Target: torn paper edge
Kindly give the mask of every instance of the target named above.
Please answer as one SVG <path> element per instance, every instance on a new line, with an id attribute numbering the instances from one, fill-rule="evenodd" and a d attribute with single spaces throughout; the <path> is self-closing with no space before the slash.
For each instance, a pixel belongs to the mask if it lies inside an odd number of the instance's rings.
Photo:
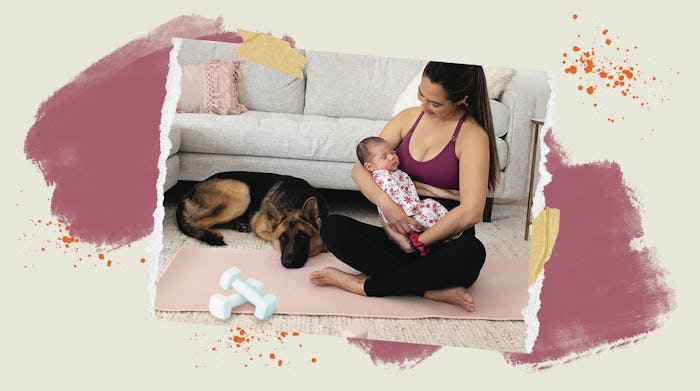
<path id="1" fill-rule="evenodd" d="M 166 94 L 161 111 L 160 134 L 160 153 L 158 161 L 159 175 L 156 183 L 157 201 L 155 212 L 153 213 L 154 221 L 150 242 L 147 246 L 150 262 L 147 275 L 147 290 L 148 294 L 146 310 L 146 318 L 150 320 L 155 319 L 156 280 L 159 271 L 160 259 L 160 254 L 163 247 L 163 233 L 164 209 L 163 205 L 164 197 L 164 185 L 167 172 L 166 162 L 172 146 L 169 135 L 180 94 L 180 84 L 182 76 L 182 69 L 177 59 L 182 42 L 181 38 L 172 38 L 172 47 L 169 57 L 169 67 L 165 86 Z"/>
<path id="2" fill-rule="evenodd" d="M 544 187 L 551 182 L 552 176 L 547 170 L 546 165 L 546 157 L 550 150 L 545 141 L 545 136 L 553 127 L 553 108 L 556 100 L 556 96 L 553 86 L 553 74 L 548 71 L 548 84 L 550 91 L 544 123 L 538 135 L 538 144 L 539 164 L 538 171 L 540 175 L 533 197 L 533 202 L 531 208 L 531 216 L 537 216 L 546 208 L 546 202 L 544 194 Z M 535 282 L 528 289 L 528 306 L 522 309 L 522 313 L 527 327 L 526 331 L 525 348 L 527 353 L 531 353 L 539 333 L 539 322 L 537 315 L 541 305 L 540 296 L 544 278 L 545 267 L 543 266 Z M 537 156 L 532 157 L 534 160 Z"/>
<path id="3" fill-rule="evenodd" d="M 612 342 L 606 342 L 599 345 L 580 352 L 572 352 L 562 357 L 552 360 L 548 360 L 535 363 L 517 364 L 521 366 L 527 366 L 531 370 L 539 371 L 546 370 L 558 365 L 565 365 L 575 361 L 590 357 L 599 355 L 606 352 L 611 352 L 615 350 L 641 341 L 649 336 L 654 331 L 650 331 L 623 338 Z"/>

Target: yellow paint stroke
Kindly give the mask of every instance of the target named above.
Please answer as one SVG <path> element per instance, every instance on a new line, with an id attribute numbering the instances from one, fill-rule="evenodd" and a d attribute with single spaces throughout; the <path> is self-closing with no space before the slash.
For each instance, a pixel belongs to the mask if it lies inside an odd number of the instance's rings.
<path id="1" fill-rule="evenodd" d="M 289 43 L 265 33 L 260 33 L 237 29 L 238 33 L 242 36 L 243 42 L 238 46 L 237 56 L 247 59 L 272 68 L 284 73 L 303 79 L 302 69 L 306 63 L 306 58 L 292 49 Z"/>
<path id="2" fill-rule="evenodd" d="M 532 228 L 528 280 L 530 286 L 534 283 L 542 269 L 544 265 L 550 257 L 559 232 L 560 210 L 553 208 L 545 208 L 532 222 Z"/>

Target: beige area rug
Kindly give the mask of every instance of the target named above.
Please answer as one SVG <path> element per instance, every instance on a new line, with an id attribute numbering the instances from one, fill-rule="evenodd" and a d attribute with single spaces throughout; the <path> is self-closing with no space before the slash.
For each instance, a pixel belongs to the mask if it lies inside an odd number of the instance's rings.
<path id="1" fill-rule="evenodd" d="M 244 328 L 248 330 L 293 330 L 305 334 L 341 336 L 344 330 L 354 324 L 359 324 L 368 330 L 368 339 L 482 349 L 513 352 L 525 352 L 526 322 L 519 320 L 500 320 L 427 318 L 417 319 L 371 318 L 334 315 L 295 315 L 277 314 L 263 322 L 248 314 L 241 314 L 224 321 L 216 319 L 207 312 L 199 311 L 165 311 L 155 310 L 155 317 L 160 320 Z M 488 258 L 507 260 L 523 260 L 529 257 L 529 242 L 523 239 L 526 210 L 524 203 L 494 204 L 492 222 L 477 224 L 477 236 L 485 245 Z M 212 248 L 179 232 L 175 222 L 175 204 L 166 201 L 163 229 L 163 248 L 160 255 L 158 278 L 162 276 L 182 246 Z M 367 223 L 378 225 L 376 208 L 353 193 L 341 192 L 329 198 L 333 212 L 346 215 Z M 274 250 L 272 246 L 251 234 L 227 230 L 221 230 L 229 248 L 265 250 Z M 476 307 L 480 306 L 479 300 L 475 298 Z M 248 278 L 244 271 L 243 278 Z"/>
<path id="2" fill-rule="evenodd" d="M 178 253 L 157 284 L 156 309 L 164 311 L 208 311 L 209 299 L 212 294 L 218 293 L 229 295 L 236 292 L 223 290 L 219 285 L 219 280 L 223 272 L 234 266 L 241 270 L 241 279 L 255 278 L 264 284 L 266 294 L 273 294 L 279 299 L 273 316 L 280 314 L 297 315 L 335 315 L 361 317 L 399 318 L 403 319 L 430 318 L 507 320 L 522 320 L 521 309 L 527 305 L 527 261 L 487 259 L 478 280 L 469 290 L 473 298 L 478 298 L 479 304 L 475 311 L 470 313 L 454 305 L 438 302 L 415 296 L 379 297 L 366 297 L 350 293 L 334 287 L 313 285 L 309 281 L 309 273 L 331 266 L 349 273 L 358 274 L 356 270 L 344 264 L 330 253 L 320 254 L 310 259 L 302 269 L 286 269 L 279 263 L 279 255 L 276 251 L 221 248 L 206 248 L 185 246 Z M 251 314 L 255 308 L 252 304 L 247 303 L 234 309 L 234 313 Z"/>

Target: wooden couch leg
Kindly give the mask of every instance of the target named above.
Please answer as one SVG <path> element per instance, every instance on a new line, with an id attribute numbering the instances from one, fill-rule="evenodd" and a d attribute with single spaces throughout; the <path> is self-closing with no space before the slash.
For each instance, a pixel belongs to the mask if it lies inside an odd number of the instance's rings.
<path id="1" fill-rule="evenodd" d="M 491 216 L 493 204 L 493 198 L 491 197 L 487 197 L 486 200 L 482 221 L 485 222 L 491 222 Z"/>

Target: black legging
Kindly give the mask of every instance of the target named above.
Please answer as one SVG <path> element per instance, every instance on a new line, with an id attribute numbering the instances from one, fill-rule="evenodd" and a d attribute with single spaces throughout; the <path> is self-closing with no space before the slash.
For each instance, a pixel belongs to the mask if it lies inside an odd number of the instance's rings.
<path id="1" fill-rule="evenodd" d="M 388 296 L 412 294 L 422 296 L 425 291 L 458 286 L 469 287 L 475 282 L 485 261 L 485 250 L 483 245 L 475 236 L 475 231 L 473 227 L 464 232 L 460 238 L 448 242 L 433 245 L 429 254 L 423 257 L 403 252 L 395 243 L 390 240 L 382 227 L 372 226 L 341 215 L 329 215 L 322 222 L 321 235 L 328 248 L 338 259 L 357 270 L 369 276 L 364 285 L 366 296 Z"/>

